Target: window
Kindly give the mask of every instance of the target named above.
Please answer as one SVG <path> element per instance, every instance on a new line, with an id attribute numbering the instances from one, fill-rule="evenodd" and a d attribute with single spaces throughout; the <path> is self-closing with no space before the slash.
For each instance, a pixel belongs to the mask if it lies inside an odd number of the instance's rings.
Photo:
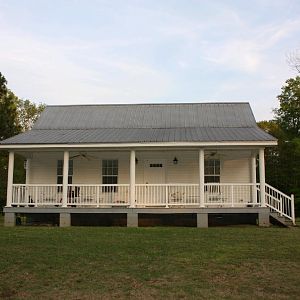
<path id="1" fill-rule="evenodd" d="M 153 163 L 155 164 L 150 164 L 150 168 L 161 168 L 164 166 L 162 164 L 158 163 Z"/>
<path id="2" fill-rule="evenodd" d="M 204 170 L 205 176 L 205 183 L 219 183 L 220 181 L 220 160 L 216 159 L 208 159 L 210 160 L 205 160 L 205 166 Z"/>
<path id="3" fill-rule="evenodd" d="M 102 160 L 102 184 L 117 184 L 118 182 L 118 160 Z M 115 192 L 117 191 L 117 187 L 103 187 L 102 191 L 105 192 L 110 192 L 114 191 Z"/>
<path id="4" fill-rule="evenodd" d="M 57 163 L 57 184 L 63 184 L 63 160 L 58 160 Z M 72 184 L 73 168 L 73 160 L 69 160 L 68 180 L 68 184 Z M 61 192 L 62 192 L 62 187 L 58 187 L 58 191 Z"/>

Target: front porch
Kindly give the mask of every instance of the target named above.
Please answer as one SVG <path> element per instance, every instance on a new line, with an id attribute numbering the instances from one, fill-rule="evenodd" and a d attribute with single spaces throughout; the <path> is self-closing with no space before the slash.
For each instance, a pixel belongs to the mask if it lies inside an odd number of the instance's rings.
<path id="1" fill-rule="evenodd" d="M 46 211 L 50 213 L 60 213 L 62 217 L 72 214 L 63 210 L 70 210 L 74 213 L 87 210 L 96 213 L 117 212 L 121 210 L 129 216 L 134 209 L 133 218 L 137 218 L 140 211 L 161 213 L 162 212 L 184 214 L 189 210 L 194 214 L 201 216 L 200 220 L 212 210 L 225 213 L 230 209 L 237 213 L 244 211 L 250 211 L 254 214 L 265 214 L 266 210 L 277 213 L 295 223 L 293 196 L 288 196 L 265 183 L 264 162 L 264 149 L 246 148 L 194 149 L 196 148 L 174 149 L 167 148 L 139 150 L 135 149 L 122 150 L 113 148 L 109 151 L 105 149 L 73 149 L 61 151 L 38 151 L 34 149 L 16 151 L 26 159 L 26 182 L 19 184 L 13 183 L 14 152 L 9 152 L 8 187 L 7 192 L 6 219 L 9 220 L 9 214 Z M 70 220 L 61 224 L 71 224 Z M 138 224 L 131 221 L 127 224 Z"/>

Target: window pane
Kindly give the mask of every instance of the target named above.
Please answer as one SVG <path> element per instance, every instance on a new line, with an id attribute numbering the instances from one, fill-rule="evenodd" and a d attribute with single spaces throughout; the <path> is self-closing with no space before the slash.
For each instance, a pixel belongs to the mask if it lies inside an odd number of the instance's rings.
<path id="1" fill-rule="evenodd" d="M 107 160 L 103 160 L 102 163 L 102 167 L 104 170 L 107 166 Z"/>
<path id="2" fill-rule="evenodd" d="M 118 180 L 118 176 L 117 178 L 118 172 L 118 160 L 103 160 L 102 163 L 102 183 L 105 184 L 117 184 Z"/>
<path id="3" fill-rule="evenodd" d="M 63 182 L 63 177 L 61 176 L 57 176 L 57 184 L 62 184 Z"/>
<path id="4" fill-rule="evenodd" d="M 73 160 L 69 160 L 69 171 L 68 169 L 69 175 L 73 175 Z"/>
<path id="5" fill-rule="evenodd" d="M 103 184 L 117 184 L 117 177 L 115 176 L 103 176 L 102 181 Z"/>
<path id="6" fill-rule="evenodd" d="M 220 176 L 205 176 L 205 183 L 220 183 Z"/>
<path id="7" fill-rule="evenodd" d="M 220 160 L 216 159 L 212 159 L 208 160 L 205 160 L 205 175 L 220 175 Z"/>
<path id="8" fill-rule="evenodd" d="M 57 163 L 57 175 L 63 175 L 63 165 L 62 160 L 58 160 Z"/>

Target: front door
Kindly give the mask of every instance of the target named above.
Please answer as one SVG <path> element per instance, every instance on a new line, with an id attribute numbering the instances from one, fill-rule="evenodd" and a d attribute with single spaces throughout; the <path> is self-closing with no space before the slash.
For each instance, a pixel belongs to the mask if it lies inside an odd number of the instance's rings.
<path id="1" fill-rule="evenodd" d="M 161 160 L 145 160 L 144 171 L 144 183 L 147 184 L 164 184 L 165 182 L 165 161 Z"/>
<path id="2" fill-rule="evenodd" d="M 146 185 L 142 198 L 145 205 L 156 205 L 158 206 L 165 205 L 166 199 L 166 187 L 162 185 L 165 183 L 165 161 L 161 160 L 145 160 L 144 167 L 144 182 Z"/>

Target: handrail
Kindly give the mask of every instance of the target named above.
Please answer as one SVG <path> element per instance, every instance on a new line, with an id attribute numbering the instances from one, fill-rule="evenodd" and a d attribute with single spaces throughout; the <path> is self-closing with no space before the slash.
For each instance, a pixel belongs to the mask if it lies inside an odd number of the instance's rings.
<path id="1" fill-rule="evenodd" d="M 285 194 L 279 190 L 270 185 L 266 183 L 265 182 L 266 189 L 267 187 L 271 189 L 277 193 L 291 200 L 291 197 Z"/>
<path id="2" fill-rule="evenodd" d="M 295 225 L 295 212 L 294 201 L 294 197 L 293 195 L 289 196 L 268 184 L 265 185 L 266 204 L 271 210 L 275 211 L 281 215 L 292 221 L 293 225 Z"/>

